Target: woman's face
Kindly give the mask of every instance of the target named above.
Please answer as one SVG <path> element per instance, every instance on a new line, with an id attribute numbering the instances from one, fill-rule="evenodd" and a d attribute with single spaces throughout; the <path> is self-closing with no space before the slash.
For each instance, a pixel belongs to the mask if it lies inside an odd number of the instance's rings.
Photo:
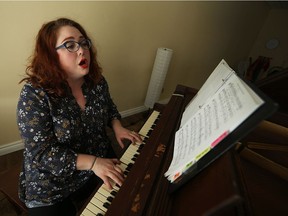
<path id="1" fill-rule="evenodd" d="M 80 46 L 78 51 L 74 52 L 72 52 L 68 51 L 65 47 L 61 47 L 57 49 L 58 57 L 59 55 L 59 60 L 61 67 L 66 73 L 68 77 L 68 81 L 72 81 L 83 80 L 83 77 L 89 72 L 90 60 L 90 53 L 89 49 L 85 49 L 84 50 L 82 46 Z M 80 43 L 84 40 L 86 39 L 80 32 L 77 28 L 70 26 L 62 26 L 58 31 L 56 45 L 56 47 L 58 47 L 64 43 L 68 41 L 74 41 Z"/>

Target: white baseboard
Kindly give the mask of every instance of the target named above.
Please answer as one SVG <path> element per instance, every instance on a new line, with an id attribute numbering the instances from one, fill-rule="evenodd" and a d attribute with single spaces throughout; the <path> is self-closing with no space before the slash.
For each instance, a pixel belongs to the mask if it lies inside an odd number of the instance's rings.
<path id="1" fill-rule="evenodd" d="M 124 118 L 138 113 L 143 112 L 147 110 L 148 110 L 148 108 L 144 106 L 139 106 L 141 107 L 138 107 L 124 111 L 120 112 L 122 118 Z"/>
<path id="2" fill-rule="evenodd" d="M 146 111 L 150 108 L 147 108 L 147 107 L 143 105 L 143 106 L 138 107 L 124 111 L 120 112 L 120 113 L 123 119 L 124 118 L 135 114 Z M 160 101 L 158 101 L 158 103 L 163 104 L 167 104 L 169 102 L 170 98 L 165 99 Z"/>
<path id="3" fill-rule="evenodd" d="M 1 145 L 0 146 L 0 156 L 1 156 L 14 152 L 21 150 L 24 148 L 24 145 L 22 141 L 20 140 L 12 143 Z"/>

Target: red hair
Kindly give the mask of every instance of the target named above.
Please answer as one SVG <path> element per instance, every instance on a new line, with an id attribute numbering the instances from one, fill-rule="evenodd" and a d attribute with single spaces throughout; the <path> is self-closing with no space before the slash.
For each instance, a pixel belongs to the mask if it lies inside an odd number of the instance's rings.
<path id="1" fill-rule="evenodd" d="M 55 96 L 65 96 L 69 87 L 67 81 L 67 75 L 60 66 L 58 55 L 55 48 L 56 44 L 57 37 L 57 33 L 60 27 L 67 26 L 71 26 L 77 28 L 80 32 L 85 38 L 90 39 L 87 34 L 83 27 L 78 23 L 72 20 L 65 18 L 61 18 L 56 20 L 48 22 L 42 26 L 38 33 L 36 40 L 36 44 L 34 52 L 30 59 L 30 62 L 26 69 L 26 77 L 21 80 L 20 83 L 24 81 L 31 82 L 34 87 L 41 87 L 49 93 Z M 101 77 L 102 69 L 99 64 L 97 60 L 97 55 L 96 50 L 92 44 L 90 51 L 90 58 L 91 60 L 89 73 L 84 77 L 90 88 L 97 84 Z"/>

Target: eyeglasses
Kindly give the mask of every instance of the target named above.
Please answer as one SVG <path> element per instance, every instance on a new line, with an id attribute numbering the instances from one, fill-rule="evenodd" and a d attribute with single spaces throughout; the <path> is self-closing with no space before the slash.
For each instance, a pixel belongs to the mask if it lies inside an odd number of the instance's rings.
<path id="1" fill-rule="evenodd" d="M 65 48 L 70 52 L 77 52 L 79 50 L 80 46 L 84 49 L 87 50 L 89 50 L 90 49 L 92 44 L 90 40 L 89 39 L 85 39 L 79 42 L 73 41 L 67 41 L 65 42 L 61 45 L 55 48 L 57 50 L 61 48 Z"/>

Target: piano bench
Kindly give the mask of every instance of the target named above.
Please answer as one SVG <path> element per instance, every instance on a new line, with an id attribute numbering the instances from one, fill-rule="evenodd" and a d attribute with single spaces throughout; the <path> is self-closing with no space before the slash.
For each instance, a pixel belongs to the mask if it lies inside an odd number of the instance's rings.
<path id="1" fill-rule="evenodd" d="M 7 170 L 0 173 L 0 191 L 5 195 L 7 199 L 13 206 L 18 215 L 24 215 L 28 213 L 28 210 L 24 203 L 19 199 L 18 194 L 18 185 L 19 175 L 21 167 L 21 164 L 13 166 Z"/>

